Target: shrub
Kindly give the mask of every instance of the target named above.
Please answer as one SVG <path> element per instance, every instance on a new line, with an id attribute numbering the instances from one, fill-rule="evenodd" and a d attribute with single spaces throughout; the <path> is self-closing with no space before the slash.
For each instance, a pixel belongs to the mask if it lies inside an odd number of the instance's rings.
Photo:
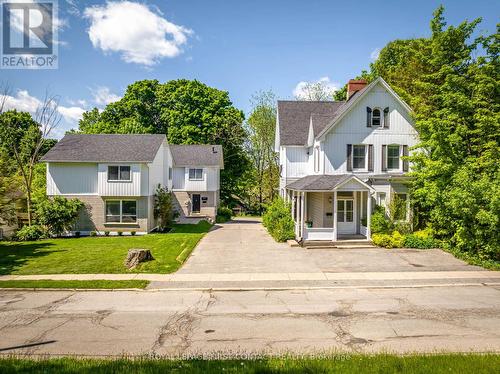
<path id="1" fill-rule="evenodd" d="M 39 224 L 45 226 L 50 233 L 57 236 L 61 235 L 62 233 L 71 229 L 78 216 L 80 210 L 84 205 L 79 199 L 70 199 L 70 200 L 60 196 L 56 196 L 52 198 L 45 198 L 37 201 L 36 208 L 36 219 Z"/>
<path id="2" fill-rule="evenodd" d="M 81 234 L 80 231 L 75 231 L 74 236 L 78 238 L 78 236 L 79 238 Z"/>
<path id="3" fill-rule="evenodd" d="M 97 232 L 95 231 L 91 231 L 90 234 L 91 237 L 96 237 L 97 236 Z"/>
<path id="4" fill-rule="evenodd" d="M 376 206 L 371 216 L 371 223 L 370 227 L 372 233 L 389 233 L 393 230 L 393 225 L 390 220 L 386 215 L 385 210 L 382 206 Z"/>
<path id="5" fill-rule="evenodd" d="M 136 234 L 136 231 L 132 231 L 129 233 L 133 236 L 137 235 Z"/>
<path id="6" fill-rule="evenodd" d="M 124 235 L 123 234 L 123 232 L 121 231 L 117 231 L 117 235 L 120 236 Z"/>
<path id="7" fill-rule="evenodd" d="M 391 234 L 377 233 L 372 235 L 372 240 L 374 244 L 381 247 L 390 248 L 403 248 L 404 244 L 405 237 L 398 232 L 399 231 L 395 231 Z"/>
<path id="8" fill-rule="evenodd" d="M 399 232 L 403 234 L 408 234 L 412 233 L 412 226 L 411 222 L 403 221 L 399 221 L 401 222 L 397 222 L 394 226 L 394 229 Z"/>
<path id="9" fill-rule="evenodd" d="M 104 235 L 107 236 L 111 235 L 110 234 L 110 231 L 104 231 Z"/>
<path id="10" fill-rule="evenodd" d="M 17 231 L 15 235 L 15 239 L 21 241 L 30 241 L 42 239 L 46 237 L 46 231 L 43 226 L 37 225 L 33 225 L 29 226 L 24 226 Z"/>
<path id="11" fill-rule="evenodd" d="M 232 216 L 232 210 L 228 207 L 219 207 L 217 211 L 217 213 L 216 222 L 221 223 L 226 222 L 230 220 Z"/>
<path id="12" fill-rule="evenodd" d="M 163 231 L 173 223 L 174 215 L 172 193 L 168 191 L 168 188 L 158 185 L 155 192 L 154 201 L 154 218 L 158 220 L 158 224 L 160 231 Z"/>
<path id="13" fill-rule="evenodd" d="M 276 241 L 281 242 L 294 238 L 294 223 L 291 215 L 290 206 L 282 198 L 278 197 L 269 205 L 263 217 L 263 225 L 266 227 L 270 234 Z"/>

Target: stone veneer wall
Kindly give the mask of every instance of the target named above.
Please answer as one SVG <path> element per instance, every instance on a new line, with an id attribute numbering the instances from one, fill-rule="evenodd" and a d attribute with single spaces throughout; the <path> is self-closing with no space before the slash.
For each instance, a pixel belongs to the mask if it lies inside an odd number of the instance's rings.
<path id="1" fill-rule="evenodd" d="M 148 226 L 148 217 L 149 213 L 148 204 L 149 197 L 145 196 L 139 197 L 111 197 L 110 199 L 116 199 L 137 200 L 137 223 L 133 224 L 119 224 L 105 223 L 105 198 L 95 195 L 65 195 L 64 197 L 69 199 L 73 198 L 77 198 L 85 204 L 85 208 L 80 213 L 80 215 L 75 225 L 74 231 L 134 231 L 147 232 L 155 226 L 151 222 Z"/>

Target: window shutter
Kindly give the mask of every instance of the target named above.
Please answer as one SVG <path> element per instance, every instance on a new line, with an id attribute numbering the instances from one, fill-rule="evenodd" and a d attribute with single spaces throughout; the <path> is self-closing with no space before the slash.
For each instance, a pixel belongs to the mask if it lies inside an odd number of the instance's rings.
<path id="1" fill-rule="evenodd" d="M 367 127 L 371 127 L 372 125 L 372 109 L 369 107 L 366 108 L 367 112 Z"/>
<path id="2" fill-rule="evenodd" d="M 373 156 L 373 146 L 374 145 L 370 144 L 368 146 L 368 171 L 374 171 Z"/>
<path id="3" fill-rule="evenodd" d="M 382 171 L 387 171 L 387 145 L 382 145 Z"/>
<path id="4" fill-rule="evenodd" d="M 384 128 L 389 128 L 390 124 L 389 107 L 386 107 L 383 112 L 384 114 Z"/>
<path id="5" fill-rule="evenodd" d="M 352 171 L 352 144 L 347 144 L 347 171 Z"/>
<path id="6" fill-rule="evenodd" d="M 409 161 L 406 159 L 404 159 L 403 162 L 403 172 L 408 172 L 409 170 Z M 409 153 L 408 152 L 408 145 L 403 145 L 403 157 L 408 157 Z"/>

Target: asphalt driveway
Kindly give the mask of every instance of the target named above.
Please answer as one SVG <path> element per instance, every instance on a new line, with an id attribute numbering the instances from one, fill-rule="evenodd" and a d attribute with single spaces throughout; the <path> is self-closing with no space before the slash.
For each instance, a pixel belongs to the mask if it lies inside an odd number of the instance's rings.
<path id="1" fill-rule="evenodd" d="M 466 271 L 483 270 L 478 267 L 468 265 L 450 254 L 437 249 L 429 250 L 372 248 L 358 249 L 306 249 L 298 247 L 291 248 L 286 244 L 274 242 L 258 218 L 238 218 L 224 224 L 218 224 L 202 240 L 186 263 L 178 273 L 301 273 L 336 272 L 384 272 L 447 271 Z"/>

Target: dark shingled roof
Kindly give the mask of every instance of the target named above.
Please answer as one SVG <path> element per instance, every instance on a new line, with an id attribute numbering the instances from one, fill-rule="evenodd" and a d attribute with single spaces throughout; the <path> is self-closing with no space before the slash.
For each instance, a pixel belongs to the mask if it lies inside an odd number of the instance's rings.
<path id="1" fill-rule="evenodd" d="M 223 151 L 221 145 L 170 145 L 170 148 L 175 166 L 219 166 L 223 169 Z"/>
<path id="2" fill-rule="evenodd" d="M 344 103 L 337 101 L 278 101 L 278 113 L 279 125 L 280 145 L 297 145 L 304 146 L 307 142 L 309 128 L 312 116 L 313 122 L 313 127 L 315 135 L 322 131 L 327 124 L 333 119 L 335 114 Z"/>
<path id="3" fill-rule="evenodd" d="M 286 188 L 294 190 L 303 191 L 330 191 L 340 184 L 347 180 L 353 176 L 352 174 L 340 174 L 338 175 L 309 175 L 287 185 Z"/>
<path id="4" fill-rule="evenodd" d="M 48 162 L 153 162 L 158 150 L 162 143 L 166 139 L 165 135 L 157 134 L 67 134 L 59 142 L 42 157 L 41 161 Z"/>

